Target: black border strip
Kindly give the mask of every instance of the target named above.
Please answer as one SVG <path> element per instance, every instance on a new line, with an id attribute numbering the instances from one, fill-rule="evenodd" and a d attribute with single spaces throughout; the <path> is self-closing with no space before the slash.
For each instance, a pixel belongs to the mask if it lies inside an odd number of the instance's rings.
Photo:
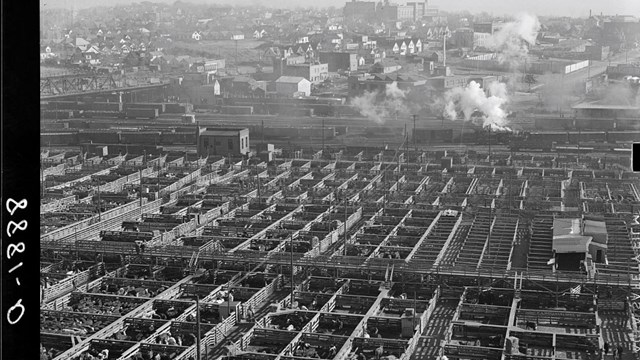
<path id="1" fill-rule="evenodd" d="M 39 303 L 39 127 L 39 15 L 38 2 L 2 1 L 2 8 L 2 103 L 2 164 L 2 208 L 0 212 L 2 219 L 1 239 L 2 243 L 2 289 L 2 324 L 0 354 L 0 359 L 39 359 L 39 351 Z M 16 324 L 12 325 L 8 321 L 17 319 L 22 309 L 16 306 L 8 318 L 6 312 L 20 300 L 25 312 Z M 12 199 L 21 204 L 22 199 L 26 199 L 26 209 L 20 208 L 7 199 Z M 11 221 L 23 228 L 26 220 L 26 229 L 22 230 L 11 225 Z M 14 272 L 8 272 L 15 267 Z M 8 236 L 7 231 L 13 235 Z"/>

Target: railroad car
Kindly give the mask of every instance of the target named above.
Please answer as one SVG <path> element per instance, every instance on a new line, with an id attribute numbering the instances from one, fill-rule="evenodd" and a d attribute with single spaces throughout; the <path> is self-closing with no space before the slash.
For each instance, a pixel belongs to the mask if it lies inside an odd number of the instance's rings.
<path id="1" fill-rule="evenodd" d="M 134 108 L 130 108 L 125 110 L 125 115 L 127 119 L 156 119 L 158 116 L 158 109 L 152 108 L 154 109 Z"/>

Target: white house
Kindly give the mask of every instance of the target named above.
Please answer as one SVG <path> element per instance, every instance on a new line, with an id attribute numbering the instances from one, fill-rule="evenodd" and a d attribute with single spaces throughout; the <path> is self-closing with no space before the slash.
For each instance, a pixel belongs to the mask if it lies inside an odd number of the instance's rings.
<path id="1" fill-rule="evenodd" d="M 260 30 L 261 31 L 256 30 L 253 32 L 253 36 L 255 39 L 259 39 L 263 38 L 266 34 L 266 31 L 264 29 Z"/>
<path id="2" fill-rule="evenodd" d="M 82 51 L 86 51 L 91 44 L 90 42 L 82 38 L 78 37 L 75 41 L 75 46 L 79 48 Z"/>
<path id="3" fill-rule="evenodd" d="M 195 31 L 192 35 L 192 39 L 196 41 L 200 41 L 202 39 L 202 35 L 197 31 Z"/>
<path id="4" fill-rule="evenodd" d="M 84 52 L 89 53 L 98 54 L 100 53 L 100 49 L 96 45 L 92 45 Z"/>
<path id="5" fill-rule="evenodd" d="M 289 76 L 281 76 L 275 81 L 276 87 L 276 92 L 281 95 L 288 96 L 292 96 L 296 93 L 304 93 L 305 96 L 309 96 L 311 91 L 311 82 L 303 77 Z"/>

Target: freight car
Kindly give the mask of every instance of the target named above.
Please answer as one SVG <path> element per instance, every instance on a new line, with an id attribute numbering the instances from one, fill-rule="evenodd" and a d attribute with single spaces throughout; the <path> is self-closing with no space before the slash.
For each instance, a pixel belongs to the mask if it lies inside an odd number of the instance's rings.
<path id="1" fill-rule="evenodd" d="M 223 100 L 225 105 L 234 105 L 238 106 L 243 105 L 248 106 L 263 103 L 277 104 L 281 106 L 311 105 L 321 104 L 332 105 L 340 105 L 344 104 L 344 100 L 342 98 L 322 97 L 303 97 L 299 98 L 272 98 L 262 99 L 240 98 L 226 98 Z"/>
<path id="2" fill-rule="evenodd" d="M 416 142 L 421 144 L 440 143 L 449 143 L 453 141 L 454 134 L 453 129 L 416 129 L 413 131 L 414 135 L 412 137 Z"/>
<path id="3" fill-rule="evenodd" d="M 164 103 L 126 103 L 122 106 L 124 110 L 137 109 L 157 109 L 158 113 L 159 114 L 164 113 L 166 108 Z"/>
<path id="4" fill-rule="evenodd" d="M 158 116 L 158 109 L 144 109 L 134 108 L 130 108 L 125 110 L 125 117 L 129 119 L 156 119 Z"/>
<path id="5" fill-rule="evenodd" d="M 331 127 L 325 127 L 323 132 L 323 127 L 305 127 L 301 128 L 298 128 L 298 134 L 297 138 L 306 139 L 322 139 L 324 134 L 324 139 L 327 140 L 333 139 L 336 135 L 335 128 Z"/>
<path id="6" fill-rule="evenodd" d="M 123 104 L 119 102 L 95 102 L 91 103 L 78 104 L 80 110 L 95 111 L 115 112 L 119 112 L 123 111 Z"/>
<path id="7" fill-rule="evenodd" d="M 278 112 L 279 115 L 289 116 L 306 117 L 313 117 L 314 113 L 313 108 L 301 107 L 281 107 L 279 111 Z"/>
<path id="8" fill-rule="evenodd" d="M 210 112 L 219 113 L 220 111 L 220 105 L 208 104 L 200 104 L 198 105 L 193 105 L 193 110 L 197 112 Z"/>
<path id="9" fill-rule="evenodd" d="M 81 110 L 77 101 L 48 101 L 44 107 L 48 110 Z"/>
<path id="10" fill-rule="evenodd" d="M 221 106 L 220 109 L 220 113 L 223 114 L 244 115 L 249 115 L 253 114 L 254 108 L 253 110 L 253 106 Z"/>
<path id="11" fill-rule="evenodd" d="M 121 119 L 125 118 L 125 113 L 121 111 L 106 111 L 90 110 L 86 110 L 81 112 L 80 117 L 85 118 L 117 118 Z"/>
<path id="12" fill-rule="evenodd" d="M 85 120 L 79 119 L 70 119 L 67 124 L 69 129 L 88 129 L 89 127 L 89 122 Z"/>
<path id="13" fill-rule="evenodd" d="M 615 129 L 618 130 L 633 130 L 637 131 L 640 130 L 640 121 L 637 119 L 617 119 L 615 122 Z"/>
<path id="14" fill-rule="evenodd" d="M 555 142 L 543 139 L 536 140 L 528 139 L 526 140 L 514 140 L 510 143 L 509 147 L 511 151 L 536 150 L 549 152 L 555 147 Z"/>
<path id="15" fill-rule="evenodd" d="M 607 140 L 610 142 L 625 142 L 640 141 L 640 131 L 617 131 L 613 132 L 607 132 Z"/>
<path id="16" fill-rule="evenodd" d="M 77 111 L 65 110 L 43 110 L 40 118 L 48 120 L 55 119 L 69 119 L 75 117 Z"/>
<path id="17" fill-rule="evenodd" d="M 336 115 L 337 112 L 334 106 L 322 104 L 317 104 L 312 106 L 312 108 L 314 115 L 319 116 L 327 116 L 331 117 Z"/>
<path id="18" fill-rule="evenodd" d="M 193 107 L 192 105 L 187 103 L 183 104 L 173 103 L 166 103 L 165 106 L 165 113 L 170 114 L 183 114 L 188 113 L 193 111 Z"/>
<path id="19" fill-rule="evenodd" d="M 568 135 L 568 143 L 588 142 L 592 141 L 599 142 L 607 142 L 607 132 L 569 132 Z"/>
<path id="20" fill-rule="evenodd" d="M 88 130 L 78 132 L 78 143 L 99 143 L 116 144 L 120 143 L 120 134 L 121 133 L 107 130 L 103 131 L 93 130 Z"/>
<path id="21" fill-rule="evenodd" d="M 187 144 L 192 145 L 196 144 L 196 136 L 195 131 L 185 132 L 169 132 L 163 131 L 160 138 L 160 144 L 164 145 Z"/>
<path id="22" fill-rule="evenodd" d="M 75 132 L 40 132 L 40 146 L 63 145 L 78 145 L 78 134 Z"/>
<path id="23" fill-rule="evenodd" d="M 569 142 L 569 132 L 533 132 L 526 135 L 526 140 L 534 142 L 550 142 L 565 143 Z"/>
<path id="24" fill-rule="evenodd" d="M 120 137 L 120 143 L 127 144 L 151 144 L 155 145 L 160 144 L 161 132 L 157 131 L 139 131 L 135 132 L 121 132 Z"/>

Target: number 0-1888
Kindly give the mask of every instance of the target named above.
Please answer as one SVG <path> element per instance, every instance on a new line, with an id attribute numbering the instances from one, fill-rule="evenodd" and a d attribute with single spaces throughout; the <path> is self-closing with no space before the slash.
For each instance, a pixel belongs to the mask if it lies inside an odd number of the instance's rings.
<path id="1" fill-rule="evenodd" d="M 25 312 L 25 308 L 22 304 L 22 299 L 18 299 L 13 306 L 9 308 L 6 314 L 7 321 L 12 325 L 17 324 L 23 316 Z M 16 258 L 25 251 L 25 244 L 22 242 L 12 242 L 6 246 L 6 257 L 9 261 L 13 260 L 16 261 Z M 27 229 L 28 222 L 24 219 L 17 222 L 13 220 L 11 220 L 7 223 L 6 232 L 7 237 L 12 240 L 17 231 L 23 231 Z M 6 202 L 5 207 L 10 216 L 14 216 L 15 212 L 20 209 L 24 210 L 27 206 L 27 200 L 23 199 L 18 202 L 10 198 Z M 23 262 L 19 262 L 9 270 L 9 274 L 15 277 L 12 273 L 23 265 Z M 21 284 L 18 277 L 16 275 L 15 280 L 17 285 L 20 286 Z"/>

